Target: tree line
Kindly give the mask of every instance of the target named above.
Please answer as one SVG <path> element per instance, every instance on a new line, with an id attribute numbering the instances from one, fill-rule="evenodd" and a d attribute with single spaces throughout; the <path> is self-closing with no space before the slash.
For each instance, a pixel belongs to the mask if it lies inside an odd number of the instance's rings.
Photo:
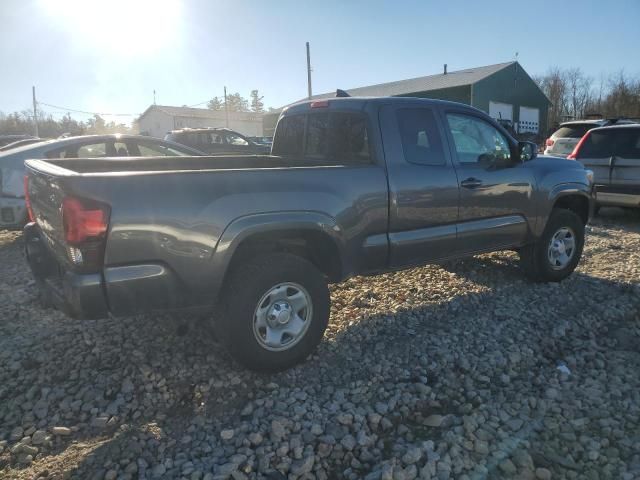
<path id="1" fill-rule="evenodd" d="M 39 137 L 44 138 L 56 138 L 62 135 L 67 134 L 74 136 L 78 135 L 124 133 L 132 133 L 136 130 L 135 121 L 130 125 L 106 120 L 98 114 L 82 122 L 72 118 L 70 113 L 65 114 L 62 118 L 58 119 L 38 109 L 37 114 Z M 33 112 L 29 110 L 6 114 L 0 111 L 0 134 L 35 134 L 33 119 Z M 250 93 L 249 99 L 244 98 L 239 92 L 227 95 L 227 109 L 232 112 L 250 112 L 265 113 L 264 97 L 260 95 L 258 90 L 254 89 Z M 224 98 L 214 97 L 207 103 L 207 107 L 212 110 L 225 110 Z"/>
<path id="2" fill-rule="evenodd" d="M 552 67 L 545 74 L 532 77 L 552 103 L 549 109 L 549 123 L 550 127 L 567 120 L 591 117 L 614 118 L 630 118 L 640 119 L 640 78 L 630 76 L 622 70 L 608 75 L 602 74 L 597 78 L 587 75 L 579 68 L 568 68 Z"/>
<path id="3" fill-rule="evenodd" d="M 245 112 L 264 113 L 265 111 L 263 99 L 264 97 L 259 94 L 259 90 L 255 89 L 251 91 L 249 100 L 243 97 L 238 92 L 226 95 L 226 108 L 232 112 Z M 217 96 L 211 99 L 207 104 L 208 108 L 215 111 L 224 110 L 225 108 L 225 99 Z"/>
<path id="4" fill-rule="evenodd" d="M 41 138 L 56 138 L 64 134 L 75 135 L 105 134 L 114 133 L 130 133 L 132 128 L 124 123 L 108 122 L 100 116 L 96 115 L 84 121 L 80 121 L 73 119 L 69 113 L 65 114 L 61 119 L 56 119 L 50 114 L 46 114 L 42 112 L 37 112 L 38 124 L 38 133 Z M 0 134 L 35 134 L 33 118 L 33 112 L 25 109 L 24 111 L 7 114 L 0 112 Z"/>

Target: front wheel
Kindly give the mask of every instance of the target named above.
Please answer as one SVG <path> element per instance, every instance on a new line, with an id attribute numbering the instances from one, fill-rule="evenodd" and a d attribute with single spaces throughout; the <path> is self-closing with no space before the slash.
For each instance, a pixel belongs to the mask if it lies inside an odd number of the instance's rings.
<path id="1" fill-rule="evenodd" d="M 294 255 L 277 253 L 249 260 L 232 271 L 225 290 L 219 328 L 231 355 L 249 369 L 261 371 L 276 371 L 288 368 L 303 360 L 313 351 L 322 338 L 328 323 L 330 307 L 330 297 L 326 281 L 322 273 L 311 263 L 305 259 Z"/>
<path id="2" fill-rule="evenodd" d="M 570 210 L 562 209 L 553 209 L 542 236 L 536 242 L 521 249 L 520 254 L 521 263 L 526 275 L 534 281 L 545 282 L 558 282 L 570 275 L 575 269 L 580 260 L 584 244 L 584 225 L 579 216 Z"/>

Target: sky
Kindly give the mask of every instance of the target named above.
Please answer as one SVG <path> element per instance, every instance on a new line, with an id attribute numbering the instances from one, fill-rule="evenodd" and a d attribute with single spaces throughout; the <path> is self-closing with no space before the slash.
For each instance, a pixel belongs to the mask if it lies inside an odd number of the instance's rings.
<path id="1" fill-rule="evenodd" d="M 223 94 L 223 86 L 248 98 L 251 90 L 258 89 L 266 106 L 279 107 L 307 96 L 305 42 L 310 42 L 314 94 L 439 73 L 447 62 L 449 71 L 510 61 L 516 58 L 530 75 L 542 74 L 551 66 L 578 67 L 593 77 L 620 71 L 640 76 L 640 0 L 626 0 L 604 3 L 600 0 L 469 1 L 283 0 L 0 0 L 0 111 L 6 113 L 31 108 L 31 86 L 35 86 L 40 109 L 59 118 L 69 109 L 112 114 L 124 112 L 127 116 L 107 116 L 108 120 L 129 122 L 153 103 L 153 90 L 159 105 L 196 105 Z M 78 120 L 87 116 L 71 112 Z"/>

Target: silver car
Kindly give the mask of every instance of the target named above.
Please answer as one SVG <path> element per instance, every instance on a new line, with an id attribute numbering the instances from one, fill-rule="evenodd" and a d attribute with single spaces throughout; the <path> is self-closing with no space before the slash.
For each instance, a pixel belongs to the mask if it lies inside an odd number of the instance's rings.
<path id="1" fill-rule="evenodd" d="M 172 142 L 145 136 L 118 134 L 109 134 L 105 135 L 91 135 L 72 137 L 61 139 L 44 141 L 0 152 L 0 228 L 22 228 L 27 219 L 27 211 L 24 198 L 24 161 L 28 159 L 59 158 L 127 157 L 136 156 L 144 157 L 151 156 L 199 156 L 204 154 L 197 150 Z"/>
<path id="2" fill-rule="evenodd" d="M 640 124 L 627 124 L 592 129 L 582 138 L 572 154 L 567 157 L 576 160 L 594 172 L 594 181 L 597 191 L 597 206 L 616 206 L 640 208 Z"/>
<path id="3" fill-rule="evenodd" d="M 560 128 L 553 133 L 546 141 L 544 154 L 553 156 L 566 157 L 572 152 L 582 137 L 591 129 L 601 127 L 612 125 L 618 125 L 634 123 L 633 121 L 624 119 L 600 119 L 598 120 L 583 120 L 567 122 L 560 124 Z"/>

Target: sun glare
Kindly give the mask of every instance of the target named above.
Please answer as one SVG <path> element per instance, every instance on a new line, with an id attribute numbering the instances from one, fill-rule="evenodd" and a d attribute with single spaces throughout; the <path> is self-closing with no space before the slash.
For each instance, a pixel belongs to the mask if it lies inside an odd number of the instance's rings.
<path id="1" fill-rule="evenodd" d="M 131 56 L 152 54 L 172 44 L 179 36 L 180 27 L 181 1 L 175 0 L 40 0 L 47 15 L 72 37 L 74 42 L 78 42 L 78 46 L 96 49 L 96 53 L 104 53 Z"/>

